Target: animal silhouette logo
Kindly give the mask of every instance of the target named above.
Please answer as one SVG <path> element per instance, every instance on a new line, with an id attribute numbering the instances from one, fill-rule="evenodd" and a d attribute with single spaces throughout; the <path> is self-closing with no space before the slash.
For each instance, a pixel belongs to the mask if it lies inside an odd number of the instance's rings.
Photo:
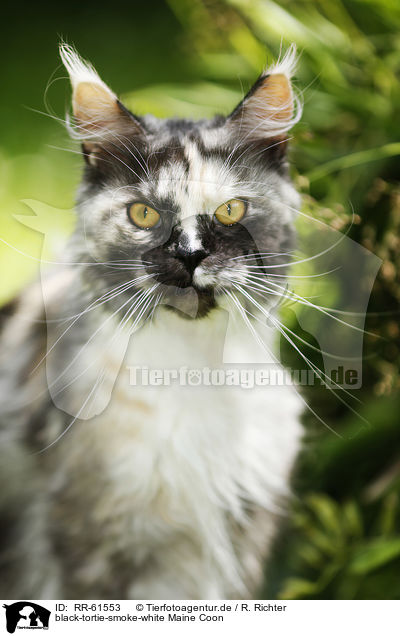
<path id="1" fill-rule="evenodd" d="M 31 601 L 20 601 L 9 605 L 5 604 L 3 606 L 6 611 L 6 626 L 8 633 L 13 634 L 17 628 L 20 629 L 48 629 L 50 616 L 51 612 L 47 609 Z"/>

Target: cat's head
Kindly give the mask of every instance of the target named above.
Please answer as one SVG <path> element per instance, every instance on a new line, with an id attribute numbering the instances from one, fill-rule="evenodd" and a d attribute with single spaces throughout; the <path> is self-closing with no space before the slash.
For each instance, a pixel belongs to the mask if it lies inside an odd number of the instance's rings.
<path id="1" fill-rule="evenodd" d="M 104 293 L 126 283 L 123 294 L 147 299 L 149 308 L 156 298 L 192 317 L 204 317 L 229 293 L 238 293 L 237 285 L 245 285 L 248 290 L 256 288 L 256 280 L 249 277 L 272 265 L 274 274 L 280 273 L 279 264 L 288 264 L 293 244 L 293 222 L 299 199 L 289 179 L 286 158 L 288 132 L 299 116 L 300 110 L 290 83 L 294 62 L 294 49 L 290 49 L 280 63 L 265 71 L 231 114 L 207 120 L 158 119 L 150 115 L 140 117 L 131 113 L 99 77 L 95 70 L 81 59 L 69 46 L 61 45 L 61 56 L 70 76 L 73 89 L 73 119 L 70 126 L 71 134 L 81 141 L 86 165 L 78 202 L 80 219 L 77 231 L 88 257 L 105 265 L 89 268 L 87 273 Z"/>

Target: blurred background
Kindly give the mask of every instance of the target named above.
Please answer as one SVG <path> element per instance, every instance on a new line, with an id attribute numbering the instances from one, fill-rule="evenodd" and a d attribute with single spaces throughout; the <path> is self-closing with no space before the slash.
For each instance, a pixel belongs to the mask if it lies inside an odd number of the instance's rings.
<path id="1" fill-rule="evenodd" d="M 162 0 L 147 2 L 114 0 L 111 4 L 71 1 L 67 3 L 2 3 L 2 98 L 0 104 L 0 255 L 2 278 L 0 302 L 5 303 L 36 275 L 42 248 L 42 236 L 18 222 L 13 215 L 30 214 L 27 200 L 45 202 L 51 236 L 46 255 L 54 254 L 72 228 L 70 216 L 61 212 L 72 207 L 82 165 L 79 155 L 57 118 L 63 117 L 69 102 L 69 86 L 59 62 L 57 47 L 60 37 L 75 45 L 83 57 L 93 61 L 100 74 L 135 112 L 200 117 L 231 110 L 255 80 L 267 60 L 272 61 L 293 41 L 297 44 L 300 56 L 295 82 L 304 99 L 304 116 L 294 131 L 291 153 L 294 181 L 303 195 L 303 211 L 348 235 L 383 260 L 370 300 L 365 328 L 374 334 L 364 337 L 363 388 L 356 390 L 362 421 L 324 387 L 309 387 L 303 391 L 311 406 L 341 437 L 335 436 L 309 413 L 304 418 L 307 433 L 304 450 L 294 476 L 294 497 L 290 519 L 281 532 L 268 565 L 268 583 L 260 593 L 260 598 L 353 599 L 400 599 L 400 380 L 399 371 L 400 159 L 400 5 L 397 0 Z M 280 353 L 287 364 L 296 366 L 296 352 L 283 340 Z M 290 308 L 286 317 L 295 333 L 303 333 Z"/>

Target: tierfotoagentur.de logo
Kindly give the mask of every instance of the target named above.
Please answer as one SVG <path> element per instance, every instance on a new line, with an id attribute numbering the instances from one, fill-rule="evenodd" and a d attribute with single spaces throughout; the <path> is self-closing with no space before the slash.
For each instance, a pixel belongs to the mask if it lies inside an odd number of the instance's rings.
<path id="1" fill-rule="evenodd" d="M 50 616 L 51 612 L 42 606 L 30 601 L 20 601 L 9 605 L 5 604 L 2 606 L 5 608 L 6 620 L 6 626 L 8 633 L 14 634 L 17 629 L 48 629 Z"/>

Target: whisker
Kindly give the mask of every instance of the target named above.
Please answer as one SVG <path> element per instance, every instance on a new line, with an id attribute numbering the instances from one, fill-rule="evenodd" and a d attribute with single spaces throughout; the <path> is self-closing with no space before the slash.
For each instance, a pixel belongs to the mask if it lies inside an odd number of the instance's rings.
<path id="1" fill-rule="evenodd" d="M 290 337 L 286 334 L 284 330 L 280 328 L 279 321 L 274 320 L 271 316 L 271 319 L 275 326 L 281 334 L 294 348 L 301 356 L 304 360 L 316 374 L 322 382 L 321 374 L 338 389 L 343 391 L 344 393 L 358 402 L 360 403 L 362 401 L 334 381 L 318 368 L 315 364 L 310 361 L 308 357 L 303 354 Z M 356 416 L 367 424 L 370 422 L 365 418 L 352 407 L 335 391 L 328 385 L 324 383 L 327 389 L 333 393 L 337 399 L 355 414 Z"/>
<path id="2" fill-rule="evenodd" d="M 283 290 L 287 294 L 289 298 L 293 299 L 300 304 L 310 307 L 314 309 L 327 316 L 333 320 L 347 327 L 359 332 L 376 337 L 380 337 L 377 334 L 367 331 L 349 323 L 348 323 L 334 315 L 331 315 L 328 310 L 325 310 L 322 306 L 316 305 L 304 297 L 300 296 L 287 288 L 283 287 L 272 281 L 268 281 L 269 284 L 276 288 Z M 250 278 L 253 275 L 249 275 Z"/>
<path id="3" fill-rule="evenodd" d="M 288 252 L 275 253 L 267 252 L 258 252 L 255 254 L 247 254 L 229 258 L 228 261 L 235 260 L 249 260 L 253 259 L 256 260 L 260 260 L 262 256 L 267 257 L 293 256 L 292 255 L 292 254 Z"/>
<path id="4" fill-rule="evenodd" d="M 361 401 L 355 396 L 335 382 L 330 378 L 305 356 L 289 336 L 280 329 L 281 323 L 270 314 L 266 312 L 264 308 L 254 299 L 239 285 L 235 285 L 239 292 L 243 294 L 246 298 L 252 302 L 263 315 L 273 323 L 278 330 L 293 347 L 322 381 L 321 375 L 329 382 L 331 382 L 339 389 L 343 391 L 347 395 L 358 402 Z M 366 422 L 368 421 L 359 414 L 335 392 L 335 396 L 347 407 L 351 410 L 361 419 Z M 333 391 L 329 386 L 325 384 L 329 390 Z"/>
<path id="5" fill-rule="evenodd" d="M 265 272 L 265 276 L 269 278 L 269 277 L 273 277 L 285 279 L 308 279 L 322 277 L 330 274 L 342 269 L 340 265 L 337 267 L 332 269 L 321 273 L 306 275 L 298 275 L 276 274 L 268 272 Z M 253 269 L 264 269 L 264 266 L 258 266 L 246 265 L 246 269 L 250 270 L 250 272 L 254 275 L 260 274 L 260 279 L 263 278 L 261 272 L 253 272 Z"/>
<path id="6" fill-rule="evenodd" d="M 61 374 L 58 379 L 64 375 L 77 358 L 103 327 L 109 321 L 124 307 L 133 299 L 130 298 L 121 305 L 116 311 L 109 315 L 103 323 L 96 330 L 78 353 L 64 370 Z M 46 353 L 44 357 L 39 361 L 35 368 L 35 369 L 44 361 L 54 348 L 61 339 L 71 327 L 75 324 L 76 320 L 61 334 L 61 335 L 52 346 Z M 131 286 L 135 285 L 135 280 L 130 282 Z M 133 298 L 137 295 L 138 294 L 134 294 Z"/>
<path id="7" fill-rule="evenodd" d="M 92 261 L 81 262 L 69 261 L 68 260 L 59 262 L 57 261 L 51 261 L 44 259 L 35 257 L 31 255 L 24 252 L 15 246 L 11 244 L 1 237 L 0 236 L 0 241 L 8 247 L 23 256 L 41 264 L 57 265 L 66 267 L 75 266 L 84 266 L 88 267 L 97 266 L 104 266 L 113 265 L 113 261 L 100 262 L 96 261 L 92 262 Z M 137 264 L 144 263 L 147 265 L 152 265 L 150 262 L 142 261 L 141 262 L 139 258 Z"/>
<path id="8" fill-rule="evenodd" d="M 34 454 L 39 454 L 49 449 L 61 439 L 71 428 L 77 420 L 94 393 L 101 385 L 105 377 L 105 368 L 103 367 L 93 387 L 76 415 L 63 432 L 54 440 L 44 448 Z M 143 305 L 141 311 L 135 321 L 135 325 L 138 322 L 151 301 L 151 295 L 154 289 L 161 285 L 158 283 L 148 290 L 143 291 L 138 301 L 134 304 L 133 311 L 135 311 L 139 308 L 141 304 Z M 62 391 L 63 391 L 85 373 L 97 361 L 93 361 L 92 363 L 70 382 L 57 391 L 55 395 Z M 111 343 L 127 322 L 124 320 L 119 323 L 116 332 L 111 339 Z M 133 314 L 131 308 L 125 313 L 129 315 L 128 320 Z M 147 303 L 143 303 L 143 300 L 149 296 Z"/>
<path id="9" fill-rule="evenodd" d="M 118 335 L 123 327 L 122 322 L 125 317 L 130 313 L 133 307 L 133 313 L 140 305 L 147 290 L 139 290 L 132 298 L 133 302 L 125 313 L 123 318 L 118 325 L 115 333 L 112 337 L 110 343 L 112 343 Z M 51 394 L 54 396 L 62 392 L 81 377 L 96 363 L 98 358 L 95 358 L 92 362 L 77 375 L 73 378 L 66 384 L 65 384 Z M 50 389 L 54 384 L 60 380 L 63 374 L 60 374 L 49 386 Z M 77 354 L 76 360 L 85 347 L 87 343 L 86 343 Z M 120 307 L 118 311 L 119 312 L 127 303 L 126 303 Z M 140 297 L 134 303 L 134 299 L 138 296 Z M 104 326 L 105 322 L 102 322 L 101 328 Z M 75 361 L 73 360 L 71 364 Z"/>
<path id="10" fill-rule="evenodd" d="M 232 293 L 227 290 L 223 291 L 231 298 L 238 309 L 243 320 L 255 339 L 258 343 L 267 353 L 273 357 L 279 365 L 279 361 L 274 355 L 266 346 L 255 330 L 248 317 L 244 308 L 238 300 L 235 294 Z M 342 438 L 342 436 L 326 423 L 312 408 L 302 396 L 294 385 L 293 389 L 307 409 L 311 412 L 320 423 L 329 430 L 337 437 Z"/>
<path id="11" fill-rule="evenodd" d="M 88 402 L 91 398 L 99 384 L 102 384 L 105 374 L 104 372 L 103 374 L 99 376 L 96 382 L 79 410 L 77 414 L 64 430 L 63 432 L 59 434 L 57 438 L 50 443 L 44 448 L 37 452 L 33 455 L 38 455 L 48 450 L 61 440 L 67 432 L 71 429 L 73 425 L 79 417 Z"/>

